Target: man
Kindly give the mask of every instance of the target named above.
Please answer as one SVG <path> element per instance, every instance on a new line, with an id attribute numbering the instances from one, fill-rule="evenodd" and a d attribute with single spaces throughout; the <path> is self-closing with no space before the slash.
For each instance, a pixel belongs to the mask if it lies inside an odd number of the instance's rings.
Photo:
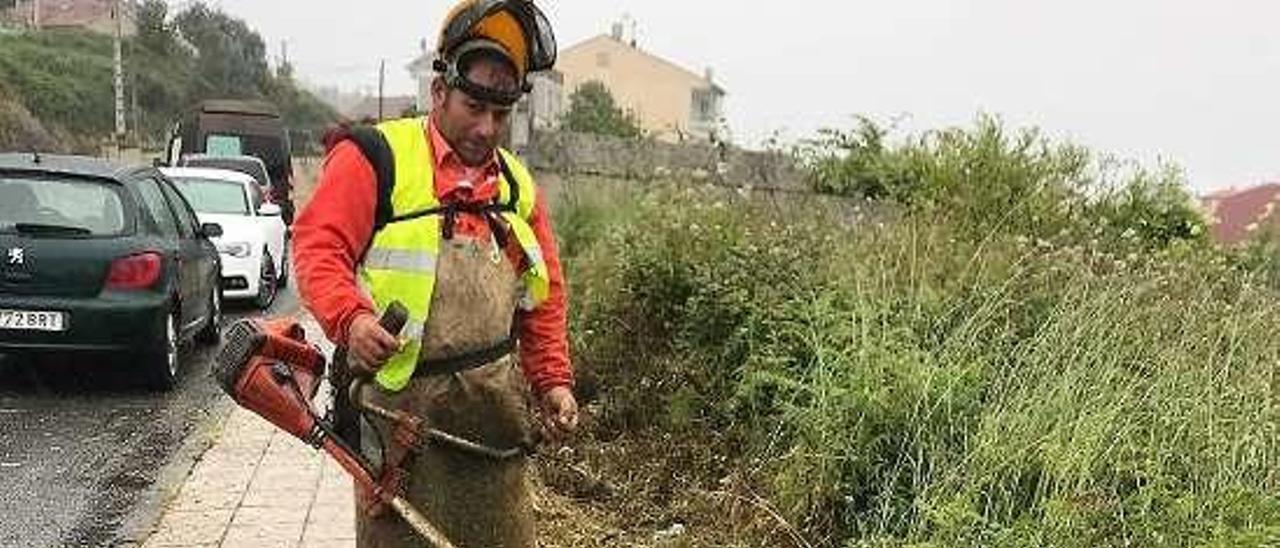
<path id="1" fill-rule="evenodd" d="M 560 438 L 574 431 L 578 419 L 566 332 L 566 301 L 562 273 L 545 201 L 520 161 L 497 145 L 506 129 L 512 106 L 528 89 L 527 73 L 553 66 L 556 44 L 543 14 L 528 0 L 465 0 L 449 14 L 441 30 L 430 114 L 424 119 L 397 120 L 354 131 L 334 145 L 326 158 L 317 190 L 294 224 L 295 262 L 301 297 L 332 340 L 345 348 L 350 370 L 374 375 L 363 396 L 385 407 L 408 411 L 448 434 L 499 449 L 529 447 L 531 438 L 525 394 L 531 390 L 548 433 Z M 405 464 L 404 494 L 458 546 L 531 547 L 535 545 L 524 455 L 511 459 L 484 458 L 440 444 L 430 444 Z M 422 542 L 391 513 L 376 517 L 361 513 L 357 525 L 359 546 L 419 546 Z M 409 321 L 400 339 L 378 326 L 378 314 L 395 300 L 409 310 Z M 378 444 L 395 438 L 391 425 L 365 423 L 364 452 L 380 458 Z"/>

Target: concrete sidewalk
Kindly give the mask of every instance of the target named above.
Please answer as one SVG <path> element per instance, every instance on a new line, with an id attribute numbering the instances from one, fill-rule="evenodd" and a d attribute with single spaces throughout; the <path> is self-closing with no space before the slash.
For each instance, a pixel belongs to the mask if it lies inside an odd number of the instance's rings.
<path id="1" fill-rule="evenodd" d="M 143 544 L 143 548 L 196 547 L 287 547 L 292 548 L 349 547 L 355 544 L 355 519 L 351 480 L 339 467 L 319 453 L 248 411 L 237 408 L 227 420 L 220 438 L 205 454 L 189 475 L 175 499 L 168 504 L 155 530 Z"/>
<path id="2" fill-rule="evenodd" d="M 143 548 L 197 547 L 205 548 L 265 548 L 284 547 L 293 548 L 350 547 L 355 545 L 355 515 L 351 480 L 333 461 L 249 411 L 236 407 L 226 419 L 216 440 L 198 461 L 174 498 L 167 503 L 155 528 L 142 544 Z M 332 350 L 319 328 L 304 311 L 299 316 L 310 339 L 328 353 Z"/>

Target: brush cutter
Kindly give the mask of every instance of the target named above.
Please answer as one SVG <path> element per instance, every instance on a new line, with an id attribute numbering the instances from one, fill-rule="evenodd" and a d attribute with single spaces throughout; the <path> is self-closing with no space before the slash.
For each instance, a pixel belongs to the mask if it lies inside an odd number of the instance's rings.
<path id="1" fill-rule="evenodd" d="M 240 320 L 231 327 L 214 366 L 214 374 L 222 389 L 240 405 L 315 448 L 328 453 L 354 480 L 365 499 L 379 502 L 395 510 L 422 538 L 439 548 L 454 548 L 453 544 L 397 491 L 385 487 L 365 457 L 333 433 L 331 426 L 319 418 L 310 403 L 324 374 L 326 360 L 320 350 L 306 342 L 304 328 L 292 319 L 280 318 L 266 321 L 252 319 Z M 400 332 L 407 320 L 407 310 L 399 303 L 391 303 L 380 322 L 381 326 L 394 335 Z"/>

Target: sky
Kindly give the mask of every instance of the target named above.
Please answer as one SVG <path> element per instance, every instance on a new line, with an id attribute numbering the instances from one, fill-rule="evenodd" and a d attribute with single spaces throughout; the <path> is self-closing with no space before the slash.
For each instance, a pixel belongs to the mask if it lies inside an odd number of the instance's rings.
<path id="1" fill-rule="evenodd" d="M 742 144 L 756 147 L 771 135 L 789 141 L 810 136 L 821 127 L 852 127 L 854 115 L 866 115 L 910 132 L 972 123 L 979 113 L 998 115 L 1012 126 L 1040 126 L 1047 134 L 1150 165 L 1163 161 L 1182 165 L 1197 192 L 1280 179 L 1280 6 L 1275 0 L 1225 0 L 1218 2 L 1182 0 L 898 0 L 890 2 L 795 0 L 784 2 L 748 2 L 741 0 L 541 0 L 562 48 L 604 32 L 625 15 L 634 20 L 639 47 L 699 72 L 712 66 L 717 81 L 728 91 L 725 108 L 735 139 Z M 404 68 L 419 52 L 421 39 L 433 44 L 441 20 L 454 0 L 216 0 L 207 2 L 245 20 L 262 34 L 277 56 L 283 40 L 299 75 L 313 84 L 376 89 L 379 60 L 386 59 L 388 94 L 410 94 L 414 86 Z"/>

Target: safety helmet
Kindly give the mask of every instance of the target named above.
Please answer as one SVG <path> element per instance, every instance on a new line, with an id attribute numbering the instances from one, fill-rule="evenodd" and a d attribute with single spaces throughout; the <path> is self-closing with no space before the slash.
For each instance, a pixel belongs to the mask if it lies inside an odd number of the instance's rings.
<path id="1" fill-rule="evenodd" d="M 526 74 L 552 68 L 556 60 L 556 41 L 549 22 L 543 12 L 529 0 L 462 0 L 446 17 L 438 41 L 434 69 L 444 74 L 447 83 L 482 99 L 503 104 L 514 103 L 522 93 L 532 89 Z M 485 51 L 496 52 L 512 62 L 521 88 L 515 92 L 489 89 L 466 80 L 465 71 L 470 56 Z"/>

